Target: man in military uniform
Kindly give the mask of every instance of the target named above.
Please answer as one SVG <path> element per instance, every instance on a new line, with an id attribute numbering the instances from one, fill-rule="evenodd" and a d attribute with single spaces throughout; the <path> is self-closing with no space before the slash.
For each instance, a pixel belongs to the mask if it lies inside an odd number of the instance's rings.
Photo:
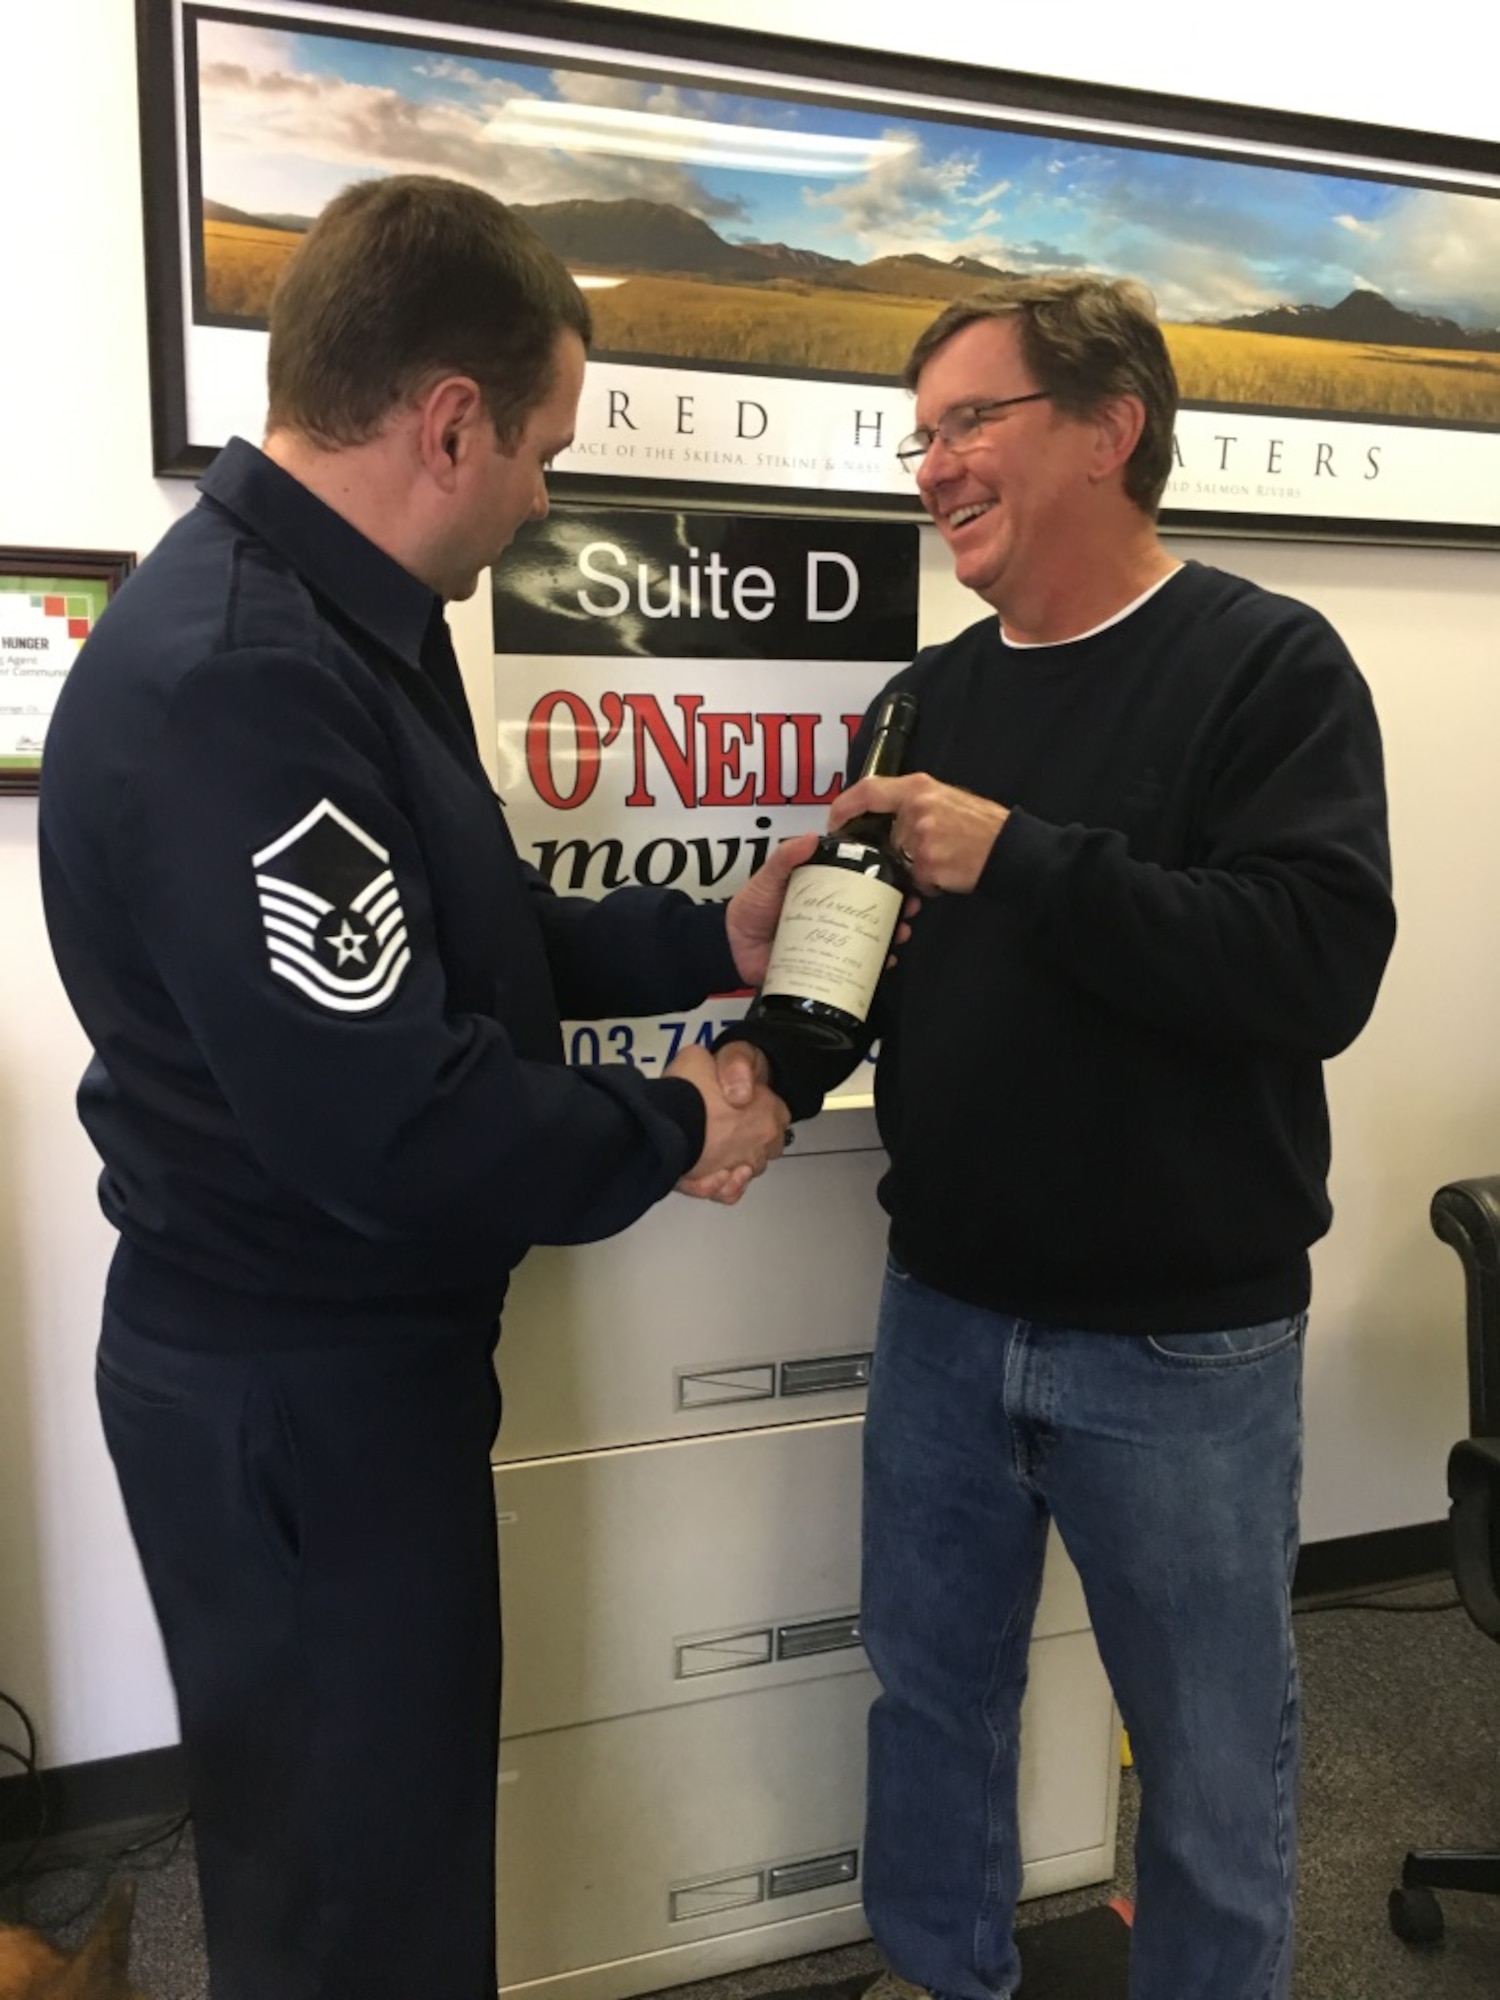
<path id="1" fill-rule="evenodd" d="M 81 1116 L 104 1161 L 100 1199 L 118 1232 L 97 1366 L 106 1432 L 166 1643 L 187 1756 L 214 2000 L 494 2000 L 494 1808 L 500 1657 L 490 1448 L 499 1412 L 490 1355 L 509 1272 L 532 1244 L 590 1242 L 624 1228 L 675 1186 L 730 1202 L 781 1148 L 788 1110 L 763 1084 L 722 1092 L 713 1056 L 688 1048 L 656 1079 L 626 1066 L 565 1067 L 558 1020 L 681 1008 L 760 978 L 787 871 L 813 842 L 792 841 L 725 907 L 640 888 L 596 902 L 558 897 L 518 857 L 481 763 L 443 612 L 547 505 L 545 466 L 571 439 L 591 322 L 563 265 L 504 207 L 472 188 L 413 176 L 359 184 L 329 204 L 289 267 L 270 314 L 269 426 L 263 449 L 234 439 L 207 472 L 201 499 L 118 593 L 70 677 L 49 732 L 40 810 L 46 912 L 61 977 L 96 1052 L 80 1091 Z"/>

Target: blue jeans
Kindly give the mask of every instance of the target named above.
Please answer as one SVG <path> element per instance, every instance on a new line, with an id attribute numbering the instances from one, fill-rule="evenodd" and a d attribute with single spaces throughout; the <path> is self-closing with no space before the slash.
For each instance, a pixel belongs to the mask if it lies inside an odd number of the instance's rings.
<path id="1" fill-rule="evenodd" d="M 1021 1870 L 1017 1826 L 1019 1717 L 1050 1516 L 1081 1576 L 1097 1643 L 1128 1730 L 1141 1787 L 1130 2000 L 1286 2000 L 1291 1969 L 1298 1699 L 1290 1604 L 1301 1458 L 1301 1361 L 1305 1315 L 1245 1329 L 1147 1337 L 1043 1326 L 961 1303 L 891 1265 L 886 1274 L 866 1423 L 862 1634 L 882 1689 L 871 1710 L 865 1901 L 872 1932 L 896 1972 L 953 2000 L 989 2000 L 1012 1993 L 1019 1973 L 1012 1926 Z"/>

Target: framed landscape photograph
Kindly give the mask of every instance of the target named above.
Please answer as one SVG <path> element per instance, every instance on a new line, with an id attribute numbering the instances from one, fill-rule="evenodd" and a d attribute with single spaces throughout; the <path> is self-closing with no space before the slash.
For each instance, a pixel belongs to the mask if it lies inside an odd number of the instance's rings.
<path id="1" fill-rule="evenodd" d="M 1500 146 L 892 57 L 570 5 L 366 0 L 366 5 L 138 0 L 156 471 L 191 476 L 236 432 L 258 439 L 263 422 L 267 311 L 277 275 L 326 201 L 351 180 L 394 173 L 442 173 L 489 190 L 534 224 L 586 289 L 597 327 L 575 445 L 556 462 L 560 498 L 915 516 L 916 490 L 893 453 L 914 422 L 900 370 L 915 337 L 943 307 L 1009 275 L 1090 272 L 1141 279 L 1152 289 L 1183 392 L 1174 471 L 1162 512 L 1166 527 L 1487 544 L 1500 542 Z"/>
<path id="2" fill-rule="evenodd" d="M 0 548 L 0 794 L 34 793 L 38 788 L 45 736 L 58 694 L 77 655 L 110 596 L 134 566 L 133 554 Z"/>

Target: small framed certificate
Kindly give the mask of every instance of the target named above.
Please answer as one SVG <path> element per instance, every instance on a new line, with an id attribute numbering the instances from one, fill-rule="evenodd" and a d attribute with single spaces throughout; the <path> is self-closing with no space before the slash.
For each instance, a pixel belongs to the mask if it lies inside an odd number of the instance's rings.
<path id="1" fill-rule="evenodd" d="M 131 553 L 0 548 L 0 795 L 37 791 L 47 727 L 66 676 L 107 601 L 136 563 Z"/>

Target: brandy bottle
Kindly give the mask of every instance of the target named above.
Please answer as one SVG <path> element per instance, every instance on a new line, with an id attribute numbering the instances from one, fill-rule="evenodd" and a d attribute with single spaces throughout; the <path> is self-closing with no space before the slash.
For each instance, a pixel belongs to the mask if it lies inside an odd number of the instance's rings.
<path id="1" fill-rule="evenodd" d="M 911 882 L 906 865 L 893 846 L 891 816 L 866 812 L 821 837 L 813 855 L 790 876 L 764 982 L 746 1017 L 774 1021 L 782 1032 L 791 1029 L 819 1047 L 842 1052 L 862 1046 L 867 1018 Z M 883 699 L 860 777 L 898 775 L 916 720 L 916 701 L 910 694 L 893 693 Z"/>

